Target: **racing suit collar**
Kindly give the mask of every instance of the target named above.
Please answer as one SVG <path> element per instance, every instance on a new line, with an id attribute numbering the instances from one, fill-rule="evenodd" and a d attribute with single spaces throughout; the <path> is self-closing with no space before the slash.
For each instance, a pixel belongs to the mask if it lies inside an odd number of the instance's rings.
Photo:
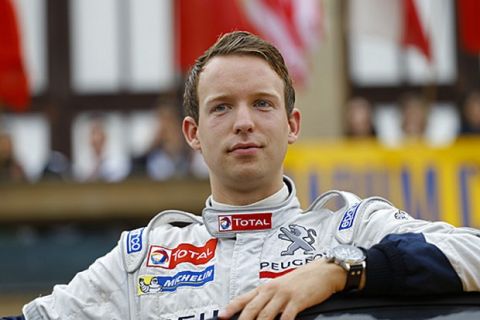
<path id="1" fill-rule="evenodd" d="M 241 206 L 235 205 L 230 205 L 218 202 L 214 200 L 213 196 L 210 196 L 208 201 L 209 205 L 207 205 L 221 211 L 224 210 L 244 210 L 249 208 L 266 207 L 273 206 L 277 205 L 281 203 L 286 199 L 287 199 L 290 193 L 288 186 L 283 182 L 283 187 L 278 191 L 274 194 L 266 198 L 252 204 L 245 205 Z"/>
<path id="2" fill-rule="evenodd" d="M 296 208 L 300 207 L 296 194 L 295 186 L 290 178 L 284 176 L 284 182 L 288 189 L 289 193 L 288 197 L 284 200 L 274 205 L 262 205 L 263 201 L 260 201 L 259 205 L 248 205 L 244 207 L 217 206 L 213 205 L 211 196 L 207 199 L 205 208 L 202 215 L 204 223 L 209 233 L 213 236 L 219 238 L 235 238 L 237 233 L 266 232 L 277 228 L 290 218 L 287 209 Z"/>

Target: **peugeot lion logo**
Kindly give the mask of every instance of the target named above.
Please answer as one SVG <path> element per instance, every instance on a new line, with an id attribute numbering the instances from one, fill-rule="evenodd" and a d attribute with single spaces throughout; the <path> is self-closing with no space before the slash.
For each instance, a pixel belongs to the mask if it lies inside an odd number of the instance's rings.
<path id="1" fill-rule="evenodd" d="M 295 224 L 290 224 L 288 229 L 284 227 L 281 227 L 280 230 L 282 233 L 278 235 L 278 238 L 291 242 L 287 249 L 287 250 L 281 252 L 282 256 L 288 255 L 292 255 L 299 249 L 304 250 L 304 254 L 310 255 L 314 253 L 315 249 L 312 245 L 315 241 L 315 237 L 317 236 L 315 229 L 306 229 L 305 227 Z"/>

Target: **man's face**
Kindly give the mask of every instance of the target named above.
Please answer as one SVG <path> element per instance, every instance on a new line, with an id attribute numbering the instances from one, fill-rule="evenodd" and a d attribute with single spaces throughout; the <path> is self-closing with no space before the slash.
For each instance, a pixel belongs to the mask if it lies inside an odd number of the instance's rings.
<path id="1" fill-rule="evenodd" d="M 264 181 L 270 179 L 281 179 L 283 162 L 288 145 L 296 140 L 299 128 L 299 111 L 295 109 L 290 117 L 287 117 L 284 96 L 284 83 L 268 63 L 259 57 L 242 55 L 216 57 L 209 61 L 200 75 L 197 89 L 199 104 L 199 123 L 188 117 L 184 120 L 184 131 L 190 146 L 201 151 L 210 170 L 211 181 L 218 181 L 225 185 L 241 182 L 246 188 L 256 181 Z"/>

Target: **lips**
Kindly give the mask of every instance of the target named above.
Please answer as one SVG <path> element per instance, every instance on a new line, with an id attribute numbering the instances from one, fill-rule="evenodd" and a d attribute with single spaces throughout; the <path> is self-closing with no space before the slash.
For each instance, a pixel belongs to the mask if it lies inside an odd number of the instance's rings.
<path id="1" fill-rule="evenodd" d="M 257 149 L 261 148 L 261 146 L 255 143 L 238 143 L 234 145 L 229 149 L 229 152 L 240 151 L 244 150 Z"/>

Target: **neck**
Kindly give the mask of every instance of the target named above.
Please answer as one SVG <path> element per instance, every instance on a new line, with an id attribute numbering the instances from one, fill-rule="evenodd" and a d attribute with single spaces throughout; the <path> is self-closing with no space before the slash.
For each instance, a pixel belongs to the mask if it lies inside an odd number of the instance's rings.
<path id="1" fill-rule="evenodd" d="M 267 183 L 260 183 L 261 181 L 256 180 L 252 183 L 233 183 L 230 185 L 218 183 L 215 179 L 211 178 L 211 182 L 212 196 L 215 201 L 225 204 L 237 206 L 241 206 L 255 203 L 272 195 L 279 191 L 283 186 L 283 177 L 281 174 L 277 179 L 272 179 Z"/>

